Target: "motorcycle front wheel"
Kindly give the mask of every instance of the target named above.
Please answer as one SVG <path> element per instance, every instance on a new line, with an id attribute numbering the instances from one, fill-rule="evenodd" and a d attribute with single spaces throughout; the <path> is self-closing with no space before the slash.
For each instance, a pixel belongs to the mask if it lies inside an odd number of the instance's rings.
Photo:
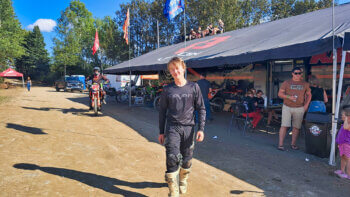
<path id="1" fill-rule="evenodd" d="M 153 105 L 154 109 L 158 111 L 159 111 L 160 107 L 160 96 L 157 96 L 154 100 Z"/>
<path id="2" fill-rule="evenodd" d="M 98 103 L 96 97 L 94 100 L 94 113 L 97 117 L 98 113 Z"/>
<path id="3" fill-rule="evenodd" d="M 225 103 L 223 99 L 217 97 L 210 101 L 210 106 L 212 111 L 215 112 L 222 112 L 224 108 Z"/>

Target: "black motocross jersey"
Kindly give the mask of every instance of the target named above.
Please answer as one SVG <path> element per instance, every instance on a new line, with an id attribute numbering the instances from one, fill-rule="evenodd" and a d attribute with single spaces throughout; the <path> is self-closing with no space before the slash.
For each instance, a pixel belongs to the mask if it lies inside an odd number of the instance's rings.
<path id="1" fill-rule="evenodd" d="M 161 95 L 160 102 L 159 120 L 159 124 L 160 134 L 164 133 L 165 126 L 165 122 L 170 125 L 174 125 L 195 126 L 195 120 L 194 111 L 198 111 L 199 130 L 204 131 L 205 120 L 206 114 L 205 107 L 201 91 L 197 83 L 187 81 L 186 85 L 182 87 L 177 86 L 174 82 L 165 87 Z"/>

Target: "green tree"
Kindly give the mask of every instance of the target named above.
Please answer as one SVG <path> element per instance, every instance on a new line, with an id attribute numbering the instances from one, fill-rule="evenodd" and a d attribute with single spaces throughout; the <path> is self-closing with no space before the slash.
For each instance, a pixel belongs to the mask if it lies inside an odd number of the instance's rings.
<path id="1" fill-rule="evenodd" d="M 0 54 L 0 69 L 4 69 L 6 67 L 14 64 L 15 58 L 19 57 L 25 53 L 25 51 L 22 45 L 24 38 L 24 32 L 21 28 L 21 26 L 18 20 L 15 15 L 12 5 L 12 0 L 0 0 L 0 49 L 1 47 Z"/>
<path id="2" fill-rule="evenodd" d="M 295 3 L 291 14 L 294 15 L 298 15 L 303 14 L 305 13 L 314 11 L 318 9 L 317 4 L 318 3 L 314 0 L 305 0 L 303 1 L 296 1 Z"/>
<path id="3" fill-rule="evenodd" d="M 271 3 L 271 20 L 276 20 L 288 17 L 290 16 L 294 16 L 314 11 L 321 9 L 327 8 L 332 6 L 332 0 L 272 0 Z M 337 5 L 337 0 L 336 3 Z"/>
<path id="4" fill-rule="evenodd" d="M 27 32 L 23 46 L 25 49 L 26 53 L 16 60 L 16 67 L 19 71 L 24 73 L 28 76 L 30 76 L 34 79 L 41 80 L 46 76 L 49 71 L 49 63 L 50 59 L 49 59 L 47 50 L 45 49 L 45 45 L 43 35 L 42 35 L 38 26 L 35 26 L 32 32 Z"/>
<path id="5" fill-rule="evenodd" d="M 53 70 L 65 73 L 67 69 L 67 74 L 77 74 L 91 69 L 92 65 L 90 63 L 94 61 L 91 48 L 93 46 L 95 29 L 94 26 L 94 20 L 91 13 L 86 9 L 85 4 L 78 0 L 74 0 L 70 2 L 70 5 L 65 10 L 61 12 L 61 16 L 58 20 L 58 25 L 55 29 L 57 35 L 54 39 L 54 62 Z"/>
<path id="6" fill-rule="evenodd" d="M 117 25 L 116 22 L 110 17 L 108 16 L 103 19 L 104 20 L 98 19 L 95 20 L 95 25 L 97 28 L 99 34 L 100 48 L 99 50 L 101 65 L 102 63 L 104 68 L 110 66 L 114 65 L 128 59 L 128 48 L 125 44 L 124 45 L 125 41 L 123 38 L 123 33 L 119 30 Z"/>
<path id="7" fill-rule="evenodd" d="M 248 26 L 260 24 L 262 22 L 266 22 L 268 17 L 270 13 L 270 5 L 268 1 L 266 0 L 247 0 L 243 1 L 240 1 L 241 15 L 241 20 L 240 20 L 243 24 L 239 25 L 242 26 L 246 27 Z"/>
<path id="8" fill-rule="evenodd" d="M 293 7 L 296 0 L 271 0 L 271 20 L 276 20 L 284 18 L 291 16 L 292 16 Z"/>

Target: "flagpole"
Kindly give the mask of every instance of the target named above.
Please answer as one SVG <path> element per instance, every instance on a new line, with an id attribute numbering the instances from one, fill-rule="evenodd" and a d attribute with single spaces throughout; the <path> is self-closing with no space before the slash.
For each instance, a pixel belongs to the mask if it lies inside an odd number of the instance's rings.
<path id="1" fill-rule="evenodd" d="M 131 56 L 130 51 L 130 15 L 129 8 L 127 12 L 129 13 L 128 18 L 128 28 L 127 26 L 128 30 L 128 48 L 129 58 L 128 62 L 129 70 L 129 107 L 131 107 L 131 81 L 132 83 L 131 78 L 131 73 L 130 58 L 130 54 Z"/>
<path id="2" fill-rule="evenodd" d="M 160 45 L 159 40 L 159 22 L 157 19 L 157 47 L 158 49 Z"/>
<path id="3" fill-rule="evenodd" d="M 185 46 L 186 48 L 186 18 L 185 9 L 186 11 L 185 7 L 186 7 L 184 2 L 184 32 Z M 187 79 L 187 68 L 185 71 L 185 79 Z"/>
<path id="4" fill-rule="evenodd" d="M 185 10 L 185 3 L 184 5 L 184 33 L 185 45 L 186 48 L 186 16 L 185 12 L 186 8 Z"/>

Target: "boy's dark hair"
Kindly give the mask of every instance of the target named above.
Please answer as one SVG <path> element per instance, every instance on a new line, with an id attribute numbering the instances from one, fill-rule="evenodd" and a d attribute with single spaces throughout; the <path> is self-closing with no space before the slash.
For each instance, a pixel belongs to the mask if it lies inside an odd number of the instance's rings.
<path id="1" fill-rule="evenodd" d="M 207 73 L 202 73 L 201 75 L 204 77 L 208 76 L 207 75 Z"/>
<path id="2" fill-rule="evenodd" d="M 257 90 L 257 94 L 262 93 L 264 92 L 261 90 Z"/>
<path id="3" fill-rule="evenodd" d="M 292 69 L 292 72 L 295 72 L 297 70 L 301 71 L 303 70 L 299 67 L 296 67 Z"/>

